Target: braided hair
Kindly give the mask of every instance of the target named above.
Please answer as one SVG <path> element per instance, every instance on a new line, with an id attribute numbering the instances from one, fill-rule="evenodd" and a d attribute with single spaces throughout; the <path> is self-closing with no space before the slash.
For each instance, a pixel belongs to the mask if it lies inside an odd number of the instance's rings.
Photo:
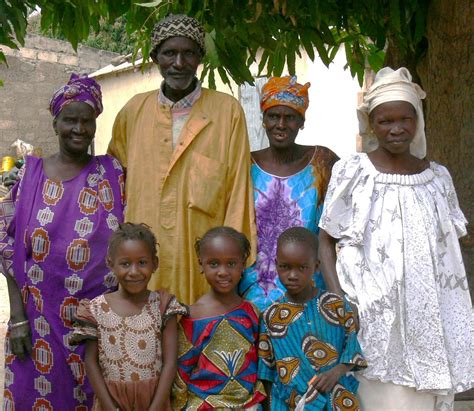
<path id="1" fill-rule="evenodd" d="M 238 231 L 231 227 L 223 226 L 220 226 L 209 229 L 202 238 L 197 238 L 194 247 L 198 258 L 200 258 L 202 250 L 206 243 L 208 243 L 211 239 L 219 237 L 229 237 L 236 241 L 240 248 L 244 261 L 246 261 L 249 257 L 251 248 L 250 243 L 246 236 Z"/>

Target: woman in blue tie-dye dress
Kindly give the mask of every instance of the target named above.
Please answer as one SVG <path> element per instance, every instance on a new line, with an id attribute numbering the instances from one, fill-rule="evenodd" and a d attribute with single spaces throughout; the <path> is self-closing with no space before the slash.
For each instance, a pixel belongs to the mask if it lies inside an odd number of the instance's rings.
<path id="1" fill-rule="evenodd" d="M 253 181 L 258 243 L 256 262 L 244 272 L 239 288 L 240 294 L 253 303 L 262 311 L 285 294 L 284 289 L 278 278 L 275 266 L 276 248 L 276 241 L 280 234 L 289 227 L 303 226 L 317 233 L 324 198 L 333 165 L 339 158 L 330 150 L 321 146 L 303 146 L 295 143 L 296 136 L 304 124 L 304 116 L 309 103 L 308 93 L 309 83 L 302 85 L 297 83 L 295 77 L 271 78 L 262 90 L 261 105 L 263 113 L 263 124 L 271 147 L 252 153 L 251 177 Z M 322 277 L 315 272 L 315 281 L 317 286 L 323 288 Z"/>

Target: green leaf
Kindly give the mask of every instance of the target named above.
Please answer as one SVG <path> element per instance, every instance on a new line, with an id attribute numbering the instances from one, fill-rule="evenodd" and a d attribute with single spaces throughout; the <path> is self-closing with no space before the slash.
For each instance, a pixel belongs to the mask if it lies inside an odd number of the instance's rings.
<path id="1" fill-rule="evenodd" d="M 296 42 L 297 41 L 295 37 L 291 37 L 288 46 L 286 55 L 288 71 L 290 75 L 295 75 L 296 73 L 296 53 L 298 49 L 298 46 Z"/>
<path id="2" fill-rule="evenodd" d="M 159 6 L 162 2 L 164 0 L 157 0 L 152 2 L 146 3 L 135 3 L 136 6 L 142 7 L 153 8 Z"/>
<path id="3" fill-rule="evenodd" d="M 337 44 L 334 36 L 333 33 L 330 28 L 325 25 L 322 24 L 320 27 L 319 34 L 325 44 L 333 46 Z"/>
<path id="4" fill-rule="evenodd" d="M 205 40 L 206 56 L 206 60 L 214 67 L 218 67 L 220 64 L 220 62 L 216 47 L 215 40 L 215 30 L 210 33 L 205 33 Z"/>
<path id="5" fill-rule="evenodd" d="M 11 38 L 7 37 L 4 37 L 0 31 L 0 44 L 6 45 L 7 46 L 12 49 L 19 49 L 18 45 L 14 42 L 13 42 Z"/>
<path id="6" fill-rule="evenodd" d="M 224 68 L 222 67 L 218 67 L 217 69 L 221 79 L 224 83 L 230 87 L 231 87 L 231 83 Z"/>
<path id="7" fill-rule="evenodd" d="M 200 80 L 202 82 L 204 81 L 209 71 L 209 66 L 208 64 L 204 64 L 203 66 L 203 70 L 201 71 Z"/>
<path id="8" fill-rule="evenodd" d="M 365 72 L 364 68 L 360 67 L 357 70 L 357 76 L 358 82 L 361 87 L 363 86 L 364 72 Z"/>
<path id="9" fill-rule="evenodd" d="M 290 50 L 290 48 L 287 53 L 287 61 L 288 71 L 290 75 L 295 75 L 296 73 L 295 61 L 296 59 L 295 54 L 296 54 L 294 50 Z"/>
<path id="10" fill-rule="evenodd" d="M 268 77 L 272 75 L 273 63 L 273 54 L 269 55 L 269 56 L 266 68 L 267 68 L 267 71 L 265 75 Z"/>
<path id="11" fill-rule="evenodd" d="M 329 58 L 331 62 L 333 61 L 337 54 L 339 50 L 339 46 L 334 46 L 329 52 Z"/>
<path id="12" fill-rule="evenodd" d="M 266 62 L 267 63 L 269 56 L 269 54 L 267 50 L 264 50 L 262 53 L 260 63 L 259 61 L 258 70 L 258 75 L 260 76 L 265 67 Z"/>
<path id="13" fill-rule="evenodd" d="M 310 33 L 311 39 L 317 50 L 320 58 L 324 64 L 328 67 L 331 61 L 329 58 L 328 53 L 324 45 L 322 38 L 315 31 L 311 31 Z"/>
<path id="14" fill-rule="evenodd" d="M 209 72 L 209 82 L 208 80 L 209 88 L 210 88 L 214 90 L 216 89 L 216 78 L 214 73 L 214 69 L 210 69 Z"/>
<path id="15" fill-rule="evenodd" d="M 14 32 L 15 30 L 16 40 L 22 45 L 24 45 L 24 36 L 26 32 L 26 24 L 27 26 L 26 16 L 18 9 L 13 9 L 14 19 L 12 14 L 11 18 L 12 16 L 11 23 L 13 24 Z"/>
<path id="16" fill-rule="evenodd" d="M 0 63 L 2 63 L 8 66 L 7 60 L 5 55 L 4 55 L 3 51 L 0 50 Z"/>
<path id="17" fill-rule="evenodd" d="M 47 10 L 43 10 L 41 14 L 41 18 L 40 25 L 42 31 L 44 32 L 52 26 L 53 18 L 53 14 L 47 12 Z"/>
<path id="18" fill-rule="evenodd" d="M 283 72 L 285 61 L 285 56 L 282 50 L 278 49 L 275 53 L 274 56 L 274 60 L 273 75 L 277 77 L 281 76 Z"/>
<path id="19" fill-rule="evenodd" d="M 309 57 L 313 62 L 315 57 L 314 53 L 313 46 L 314 45 L 312 45 L 309 32 L 305 31 L 304 30 L 301 34 L 300 32 L 300 38 L 305 49 Z"/>
<path id="20" fill-rule="evenodd" d="M 367 56 L 367 60 L 371 68 L 374 72 L 378 72 L 383 66 L 384 61 L 385 57 L 385 53 L 383 50 L 379 50 L 374 46 L 370 47 L 369 48 L 369 53 Z"/>

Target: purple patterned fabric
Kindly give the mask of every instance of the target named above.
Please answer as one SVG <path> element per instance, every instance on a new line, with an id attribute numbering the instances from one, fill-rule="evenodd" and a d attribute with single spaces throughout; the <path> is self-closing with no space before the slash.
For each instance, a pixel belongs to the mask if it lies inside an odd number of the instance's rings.
<path id="1" fill-rule="evenodd" d="M 287 182 L 290 179 L 274 178 L 267 186 L 266 192 L 259 191 L 258 199 L 256 201 L 256 214 L 257 232 L 259 233 L 258 252 L 258 257 L 256 263 L 256 268 L 259 274 L 258 281 L 265 290 L 269 290 L 275 287 L 276 271 L 275 263 L 277 244 L 276 240 L 280 234 L 289 228 L 296 226 L 303 226 L 310 223 L 303 220 L 302 210 L 299 204 L 299 198 L 292 199 L 292 191 Z M 315 202 L 317 193 L 314 192 Z M 254 188 L 258 191 L 259 187 Z"/>
<path id="2" fill-rule="evenodd" d="M 120 165 L 117 160 L 109 156 L 98 156 L 93 158 L 75 178 L 63 181 L 49 179 L 44 173 L 42 159 L 27 157 L 25 174 L 6 200 L 0 203 L 0 248 L 5 272 L 14 277 L 22 293 L 27 316 L 31 325 L 33 349 L 32 356 L 22 361 L 12 355 L 7 332 L 5 367 L 4 410 L 65 410 L 88 411 L 92 403 L 93 394 L 85 376 L 83 360 L 84 347 L 69 346 L 69 338 L 72 333 L 72 319 L 79 301 L 84 298 L 93 298 L 116 286 L 116 278 L 107 268 L 105 262 L 108 237 L 123 219 L 124 189 L 124 176 Z"/>
<path id="3" fill-rule="evenodd" d="M 50 102 L 50 111 L 54 118 L 60 113 L 64 106 L 72 102 L 83 102 L 89 105 L 94 109 L 97 118 L 103 111 L 102 100 L 102 95 L 100 85 L 93 79 L 86 76 L 82 77 L 72 72 L 70 79 L 67 84 L 58 89 L 54 94 Z"/>

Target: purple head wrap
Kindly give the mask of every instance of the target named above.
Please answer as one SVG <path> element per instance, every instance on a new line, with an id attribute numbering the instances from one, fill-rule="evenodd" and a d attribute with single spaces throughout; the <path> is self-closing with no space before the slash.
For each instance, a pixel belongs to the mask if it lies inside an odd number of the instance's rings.
<path id="1" fill-rule="evenodd" d="M 50 111 L 53 117 L 56 117 L 66 105 L 72 102 L 83 102 L 89 105 L 94 109 L 97 118 L 103 111 L 102 100 L 102 95 L 100 85 L 93 79 L 86 76 L 82 77 L 72 72 L 70 79 L 67 84 L 58 89 L 53 95 L 50 102 Z"/>

